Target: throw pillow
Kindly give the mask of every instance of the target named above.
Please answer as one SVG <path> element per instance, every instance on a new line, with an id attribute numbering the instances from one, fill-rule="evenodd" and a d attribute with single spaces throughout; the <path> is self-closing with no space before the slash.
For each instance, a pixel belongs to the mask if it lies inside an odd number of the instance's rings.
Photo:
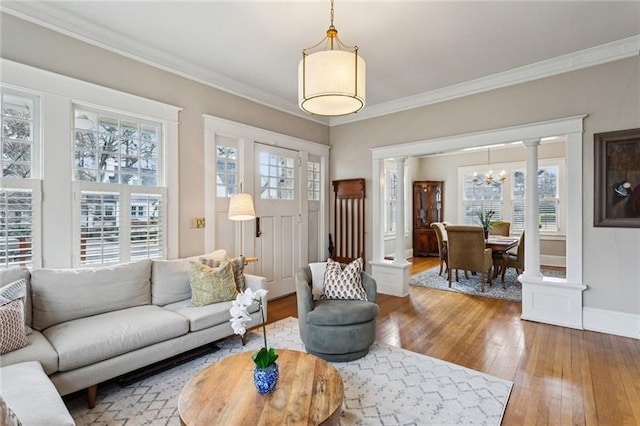
<path id="1" fill-rule="evenodd" d="M 10 302 L 19 299 L 23 299 L 23 304 L 26 297 L 26 280 L 20 279 L 5 286 L 0 289 L 0 306 L 5 305 Z M 34 331 L 29 327 L 25 325 L 26 334 L 29 335 Z"/>
<path id="2" fill-rule="evenodd" d="M 363 269 L 363 261 L 361 257 L 348 264 L 342 271 L 339 263 L 328 258 L 324 281 L 324 299 L 330 299 L 369 300 L 362 284 L 361 273 Z"/>
<path id="3" fill-rule="evenodd" d="M 26 336 L 24 320 L 23 298 L 20 298 L 0 306 L 0 354 L 4 354 L 11 351 L 27 346 L 29 342 Z"/>
<path id="4" fill-rule="evenodd" d="M 200 256 L 199 261 L 204 264 L 210 267 L 215 268 L 219 267 L 222 262 L 227 258 L 227 252 L 223 249 L 219 249 L 207 254 Z"/>
<path id="5" fill-rule="evenodd" d="M 234 279 L 236 284 L 237 291 L 240 292 L 244 291 L 246 286 L 245 281 L 244 273 L 244 269 L 246 264 L 245 257 L 242 256 L 231 259 L 230 262 L 233 268 Z"/>
<path id="6" fill-rule="evenodd" d="M 318 300 L 322 298 L 324 294 L 324 279 L 325 273 L 327 266 L 327 262 L 319 262 L 315 263 L 310 263 L 309 266 L 311 271 L 312 279 L 312 294 L 313 300 Z"/>
<path id="7" fill-rule="evenodd" d="M 6 304 L 14 300 L 26 298 L 26 282 L 23 278 L 0 288 L 0 305 Z"/>
<path id="8" fill-rule="evenodd" d="M 189 261 L 189 278 L 192 291 L 192 304 L 196 306 L 202 306 L 227 301 L 234 300 L 238 293 L 236 287 L 231 262 L 223 262 L 219 268 L 211 268 L 198 262 Z"/>

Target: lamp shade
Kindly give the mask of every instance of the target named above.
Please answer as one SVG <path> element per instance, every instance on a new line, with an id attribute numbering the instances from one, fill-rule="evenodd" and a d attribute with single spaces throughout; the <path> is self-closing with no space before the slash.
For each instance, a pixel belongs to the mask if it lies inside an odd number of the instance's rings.
<path id="1" fill-rule="evenodd" d="M 240 193 L 233 195 L 230 199 L 228 214 L 228 218 L 231 220 L 238 221 L 250 220 L 255 218 L 255 211 L 253 201 L 251 195 L 247 193 Z"/>
<path id="2" fill-rule="evenodd" d="M 364 107 L 366 95 L 366 63 L 357 53 L 357 48 L 355 51 L 333 50 L 325 50 L 304 56 L 299 65 L 299 107 L 309 113 L 324 116 L 339 116 L 356 112 Z"/>

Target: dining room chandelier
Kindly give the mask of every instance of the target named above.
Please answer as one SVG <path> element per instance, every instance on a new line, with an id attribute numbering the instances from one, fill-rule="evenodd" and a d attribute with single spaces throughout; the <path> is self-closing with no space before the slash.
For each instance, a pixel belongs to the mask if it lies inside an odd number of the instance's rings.
<path id="1" fill-rule="evenodd" d="M 338 39 L 338 32 L 334 25 L 334 0 L 331 0 L 330 25 L 324 38 L 318 43 L 302 50 L 302 58 L 298 67 L 298 97 L 300 108 L 310 114 L 324 116 L 340 116 L 357 112 L 364 107 L 366 95 L 366 63 L 358 53 L 358 46 L 346 46 Z"/>
<path id="2" fill-rule="evenodd" d="M 487 150 L 487 156 L 488 170 L 483 177 L 478 176 L 478 172 L 474 172 L 473 179 L 473 183 L 478 186 L 485 185 L 492 186 L 490 185 L 497 186 L 502 185 L 506 179 L 506 171 L 503 169 L 498 177 L 494 177 L 491 167 L 490 152 L 490 147 Z"/>

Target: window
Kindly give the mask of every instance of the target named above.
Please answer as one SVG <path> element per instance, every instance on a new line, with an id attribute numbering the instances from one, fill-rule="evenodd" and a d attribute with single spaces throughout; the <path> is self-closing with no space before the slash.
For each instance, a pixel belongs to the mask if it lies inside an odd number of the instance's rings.
<path id="1" fill-rule="evenodd" d="M 280 156 L 262 151 L 259 155 L 260 191 L 260 195 L 261 199 L 269 199 L 290 200 L 294 200 L 294 172 L 295 158 L 292 157 Z"/>
<path id="2" fill-rule="evenodd" d="M 231 147 L 218 145 L 216 152 L 216 189 L 217 197 L 230 197 L 237 193 L 238 173 L 238 149 Z"/>
<path id="3" fill-rule="evenodd" d="M 164 258 L 165 216 L 163 212 L 167 190 L 162 184 L 163 178 L 159 171 L 162 163 L 162 124 L 117 114 L 76 106 L 74 113 L 74 184 L 79 198 L 80 264 L 109 263 L 148 258 Z"/>
<path id="4" fill-rule="evenodd" d="M 384 160 L 384 175 L 385 179 L 384 192 L 384 230 L 385 234 L 392 234 L 396 232 L 396 225 L 397 221 L 396 210 L 398 195 L 398 181 L 395 161 L 389 160 Z M 408 207 L 407 207 L 409 198 L 407 181 L 408 173 L 405 165 L 405 202 L 404 206 L 405 228 L 405 234 L 407 231 L 409 222 L 407 218 Z"/>
<path id="5" fill-rule="evenodd" d="M 500 168 L 505 168 L 508 178 L 501 184 L 474 183 L 474 167 L 460 167 L 459 176 L 461 180 L 462 206 L 460 218 L 464 224 L 479 225 L 477 212 L 492 210 L 496 213 L 492 220 L 498 221 L 502 220 L 511 222 L 511 233 L 519 234 L 525 227 L 525 164 L 521 162 L 500 164 Z M 560 158 L 539 159 L 538 182 L 539 212 L 538 217 L 541 235 L 563 235 L 565 220 L 561 206 L 561 200 L 563 196 L 561 181 L 564 171 L 564 159 Z M 500 177 L 494 174 L 494 181 Z"/>
<path id="6" fill-rule="evenodd" d="M 465 172 L 463 175 L 463 208 L 464 216 L 463 223 L 469 225 L 479 225 L 478 212 L 494 211 L 493 220 L 502 220 L 504 216 L 503 213 L 503 185 L 497 184 L 492 184 L 488 185 L 482 180 L 477 183 L 474 182 L 475 172 Z"/>
<path id="7" fill-rule="evenodd" d="M 0 91 L 0 102 L 1 132 L 0 155 L 2 167 L 2 175 L 0 179 L 0 267 L 23 266 L 34 267 L 34 255 L 40 255 L 36 253 L 39 236 L 38 219 L 40 212 L 40 191 L 38 154 L 39 150 L 39 97 L 2 87 Z"/>
<path id="8" fill-rule="evenodd" d="M 321 181 L 320 174 L 320 161 L 313 161 L 309 160 L 307 164 L 308 172 L 308 184 L 307 182 L 308 190 L 308 201 L 320 201 L 320 185 Z"/>
<path id="9" fill-rule="evenodd" d="M 558 210 L 560 193 L 559 178 L 559 166 L 548 166 L 542 167 L 538 170 L 538 195 L 539 199 L 538 214 L 539 225 L 542 233 L 547 232 L 556 233 L 559 229 L 559 217 Z M 524 170 L 514 170 L 512 175 L 513 179 L 512 202 L 512 229 L 519 230 L 524 230 L 525 201 L 524 196 L 525 192 L 524 187 L 526 174 Z"/>

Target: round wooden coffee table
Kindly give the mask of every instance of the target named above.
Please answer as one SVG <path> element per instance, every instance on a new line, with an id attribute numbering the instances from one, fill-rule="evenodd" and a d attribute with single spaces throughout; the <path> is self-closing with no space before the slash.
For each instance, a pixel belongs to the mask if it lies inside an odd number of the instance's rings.
<path id="1" fill-rule="evenodd" d="M 222 359 L 199 372 L 187 383 L 181 393 L 178 404 L 178 408 L 181 424 L 190 426 L 203 425 L 326 425 L 338 424 L 344 393 L 343 383 L 339 372 L 331 365 L 318 357 L 297 351 L 282 349 L 278 349 L 279 379 L 276 389 L 273 393 L 264 395 L 257 392 L 253 380 L 253 370 L 255 365 L 251 357 L 253 352 L 245 352 Z"/>

